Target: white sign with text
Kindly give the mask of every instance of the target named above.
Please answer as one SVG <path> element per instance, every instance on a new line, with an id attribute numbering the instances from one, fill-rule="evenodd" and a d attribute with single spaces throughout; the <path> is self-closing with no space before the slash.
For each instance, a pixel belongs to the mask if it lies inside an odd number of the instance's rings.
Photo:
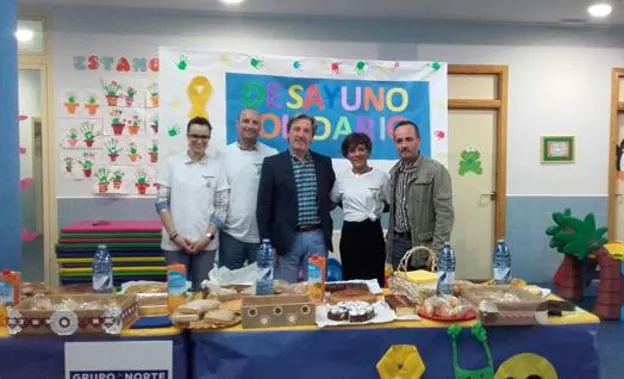
<path id="1" fill-rule="evenodd" d="M 65 379 L 172 379 L 173 355 L 173 346 L 171 341 L 122 341 L 118 342 L 65 342 Z"/>

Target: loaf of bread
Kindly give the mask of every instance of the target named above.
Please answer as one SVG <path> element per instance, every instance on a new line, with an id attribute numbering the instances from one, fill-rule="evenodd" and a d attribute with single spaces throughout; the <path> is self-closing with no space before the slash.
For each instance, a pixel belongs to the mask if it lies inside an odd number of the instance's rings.
<path id="1" fill-rule="evenodd" d="M 219 309 L 214 309 L 206 312 L 202 319 L 208 322 L 216 324 L 227 324 L 233 321 L 235 316 L 234 312 L 228 309 L 221 308 Z"/>
<path id="2" fill-rule="evenodd" d="M 187 314 L 195 314 L 200 315 L 205 312 L 211 310 L 219 308 L 222 303 L 217 300 L 211 299 L 198 299 L 181 305 L 177 307 L 176 311 L 180 313 Z"/>
<path id="3" fill-rule="evenodd" d="M 198 321 L 200 318 L 199 314 L 184 314 L 176 312 L 177 313 L 175 313 L 171 315 L 171 319 L 174 324 L 185 323 L 193 322 L 194 321 Z"/>

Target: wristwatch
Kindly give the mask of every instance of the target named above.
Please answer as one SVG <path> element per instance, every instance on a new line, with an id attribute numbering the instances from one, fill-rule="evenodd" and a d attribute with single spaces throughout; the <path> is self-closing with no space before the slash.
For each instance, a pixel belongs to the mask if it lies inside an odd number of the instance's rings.
<path id="1" fill-rule="evenodd" d="M 171 241 L 174 241 L 177 237 L 180 234 L 176 232 L 175 232 L 171 234 L 169 238 L 170 238 Z"/>
<path id="2" fill-rule="evenodd" d="M 210 241 L 214 240 L 215 237 L 214 234 L 213 234 L 209 232 L 205 235 Z"/>

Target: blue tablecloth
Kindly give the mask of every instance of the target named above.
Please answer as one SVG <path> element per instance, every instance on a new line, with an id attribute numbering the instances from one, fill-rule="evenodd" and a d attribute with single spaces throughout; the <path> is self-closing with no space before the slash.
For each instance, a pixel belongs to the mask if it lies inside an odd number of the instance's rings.
<path id="1" fill-rule="evenodd" d="M 344 329 L 293 331 L 269 331 L 195 332 L 191 333 L 194 379 L 316 379 L 323 378 L 355 379 L 378 378 L 375 365 L 392 344 L 412 344 L 417 346 L 426 365 L 425 379 L 453 379 L 451 340 L 444 328 Z M 543 356 L 554 366 L 560 379 L 586 379 L 599 378 L 599 360 L 596 343 L 597 324 L 581 324 L 575 325 L 518 327 L 492 327 L 487 329 L 495 369 L 505 360 L 519 353 L 533 353 Z M 487 364 L 483 348 L 471 336 L 467 328 L 462 334 L 459 344 L 461 366 L 468 369 L 480 368 Z"/>
<path id="2" fill-rule="evenodd" d="M 79 337 L 63 338 L 55 336 L 27 337 L 0 338 L 0 379 L 65 379 L 65 367 L 64 346 L 65 342 L 103 341 L 107 342 L 116 341 L 173 341 L 173 379 L 187 379 L 190 374 L 188 367 L 190 366 L 186 350 L 186 335 L 182 334 L 167 336 L 125 337 Z"/>

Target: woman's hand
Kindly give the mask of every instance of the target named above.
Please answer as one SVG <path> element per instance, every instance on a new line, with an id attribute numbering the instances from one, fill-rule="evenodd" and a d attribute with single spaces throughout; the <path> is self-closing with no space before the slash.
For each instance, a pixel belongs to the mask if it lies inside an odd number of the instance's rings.
<path id="1" fill-rule="evenodd" d="M 189 251 L 191 246 L 190 241 L 189 239 L 184 237 L 179 234 L 177 234 L 173 240 L 174 243 L 179 246 L 181 250 L 188 252 Z"/>
<path id="2" fill-rule="evenodd" d="M 206 236 L 202 236 L 201 238 L 194 243 L 190 245 L 190 249 L 192 253 L 197 254 L 198 254 L 205 250 L 205 249 L 209 244 L 212 240 Z"/>

